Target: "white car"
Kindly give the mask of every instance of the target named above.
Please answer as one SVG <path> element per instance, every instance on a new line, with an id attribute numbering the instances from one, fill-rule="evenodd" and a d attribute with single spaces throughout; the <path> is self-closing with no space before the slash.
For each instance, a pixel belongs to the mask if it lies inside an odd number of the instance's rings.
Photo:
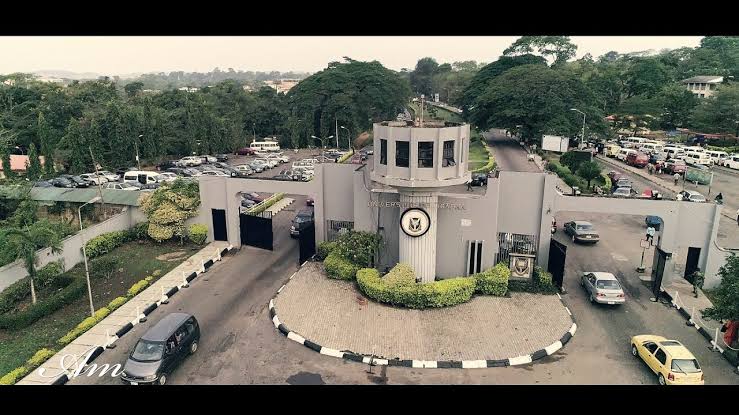
<path id="1" fill-rule="evenodd" d="M 193 156 L 182 157 L 178 162 L 181 166 L 187 167 L 198 166 L 202 164 L 203 164 L 203 160 L 201 157 Z"/>
<path id="2" fill-rule="evenodd" d="M 209 170 L 207 170 L 202 172 L 202 176 L 216 176 L 225 177 L 229 177 L 231 176 L 221 171 Z"/>
<path id="3" fill-rule="evenodd" d="M 290 160 L 289 157 L 284 155 L 280 153 L 275 153 L 277 154 L 270 154 L 266 156 L 267 159 L 276 160 L 280 163 L 286 163 Z"/>
<path id="4" fill-rule="evenodd" d="M 701 203 L 706 202 L 706 198 L 700 193 L 694 191 L 686 190 L 687 191 L 682 191 L 678 193 L 677 200 L 680 200 L 693 202 L 697 202 Z"/>
<path id="5" fill-rule="evenodd" d="M 160 173 L 156 178 L 156 182 L 172 182 L 176 180 L 178 176 L 174 173 L 170 172 L 162 172 L 164 173 Z"/>
<path id="6" fill-rule="evenodd" d="M 80 177 L 81 178 L 86 181 L 93 183 L 97 185 L 104 184 L 108 182 L 108 179 L 102 176 L 99 176 L 94 173 L 88 173 L 86 174 L 81 174 Z"/>
<path id="7" fill-rule="evenodd" d="M 259 162 L 266 166 L 268 166 L 268 168 L 272 168 L 278 165 L 280 163 L 275 159 L 268 158 L 264 157 L 266 158 L 259 158 L 254 161 Z"/>
<path id="8" fill-rule="evenodd" d="M 203 162 L 208 163 L 215 163 L 218 161 L 216 157 L 208 155 L 201 155 L 200 157 Z"/>
<path id="9" fill-rule="evenodd" d="M 253 173 L 253 171 L 249 166 L 244 164 L 245 165 L 238 165 L 233 168 L 238 171 L 240 174 L 245 175 L 249 175 Z"/>
<path id="10" fill-rule="evenodd" d="M 129 183 L 107 183 L 104 187 L 104 189 L 115 190 L 137 191 L 141 189 L 140 188 Z"/>
<path id="11" fill-rule="evenodd" d="M 99 175 L 104 178 L 109 182 L 115 182 L 119 180 L 119 176 L 116 174 L 105 170 L 99 172 Z"/>

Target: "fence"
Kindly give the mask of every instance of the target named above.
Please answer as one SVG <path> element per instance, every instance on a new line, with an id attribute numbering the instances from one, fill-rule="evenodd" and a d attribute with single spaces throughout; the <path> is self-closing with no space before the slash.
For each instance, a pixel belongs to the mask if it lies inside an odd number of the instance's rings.
<path id="1" fill-rule="evenodd" d="M 531 235 L 507 233 L 498 233 L 498 239 L 499 249 L 495 263 L 503 262 L 508 265 L 511 253 L 518 254 L 524 254 L 535 255 L 538 244 L 538 239 L 535 235 Z"/>
<path id="2" fill-rule="evenodd" d="M 137 223 L 141 221 L 141 215 L 134 214 L 135 209 L 125 208 L 124 211 L 103 222 L 84 229 L 84 230 L 62 240 L 62 252 L 58 254 L 52 254 L 50 248 L 45 248 L 37 251 L 36 254 L 38 261 L 36 267 L 40 268 L 49 263 L 62 259 L 65 269 L 69 269 L 83 261 L 82 249 L 83 241 L 85 242 L 96 236 L 109 232 L 128 229 Z M 21 260 L 0 267 L 0 293 L 10 285 L 28 275 L 27 271 Z"/>

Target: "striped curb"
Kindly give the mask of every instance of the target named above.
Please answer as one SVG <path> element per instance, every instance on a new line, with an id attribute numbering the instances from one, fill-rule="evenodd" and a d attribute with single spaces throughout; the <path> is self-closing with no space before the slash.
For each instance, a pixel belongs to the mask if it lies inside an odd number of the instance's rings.
<path id="1" fill-rule="evenodd" d="M 180 285 L 171 287 L 162 297 L 159 301 L 154 302 L 145 307 L 142 313 L 116 331 L 114 335 L 110 336 L 105 345 L 97 347 L 84 364 L 82 371 L 86 371 L 88 367 L 106 348 L 112 348 L 115 342 L 127 333 L 131 331 L 135 325 L 139 324 L 147 316 L 176 293 L 180 291 L 183 287 L 187 287 L 189 282 L 196 278 L 200 274 L 206 272 L 214 263 L 233 250 L 233 246 L 229 245 L 228 247 L 217 253 L 216 257 L 202 263 L 200 269 L 189 274 Z M 65 373 L 54 380 L 50 385 L 65 385 L 70 379 L 69 375 Z"/>
<path id="2" fill-rule="evenodd" d="M 274 298 L 270 300 L 268 306 L 270 319 L 277 330 L 286 337 L 312 350 L 324 355 L 340 358 L 351 361 L 378 366 L 393 366 L 413 368 L 448 368 L 469 369 L 514 366 L 528 364 L 555 353 L 571 340 L 577 329 L 574 317 L 559 294 L 556 294 L 572 320 L 572 326 L 559 340 L 544 348 L 536 351 L 532 354 L 497 360 L 430 361 L 426 360 L 415 360 L 385 359 L 359 354 L 349 351 L 340 351 L 326 347 L 305 338 L 296 332 L 290 330 L 280 321 L 275 309 L 274 301 L 287 284 L 283 284 Z M 289 277 L 289 281 L 296 275 L 297 271 Z M 305 261 L 300 267 L 304 267 Z"/>

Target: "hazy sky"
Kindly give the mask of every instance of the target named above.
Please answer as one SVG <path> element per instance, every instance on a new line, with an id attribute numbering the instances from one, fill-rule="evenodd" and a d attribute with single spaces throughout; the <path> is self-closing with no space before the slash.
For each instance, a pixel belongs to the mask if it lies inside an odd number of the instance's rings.
<path id="1" fill-rule="evenodd" d="M 304 36 L 298 37 L 92 37 L 0 37 L 0 73 L 25 72 L 40 70 L 67 70 L 77 72 L 92 72 L 109 75 L 159 71 L 166 72 L 176 70 L 206 72 L 218 66 L 221 70 L 286 71 L 302 71 L 313 72 L 323 69 L 328 62 L 347 56 L 357 60 L 377 60 L 390 69 L 413 68 L 418 59 L 427 56 L 434 57 L 440 63 L 467 60 L 492 62 L 518 37 L 351 37 L 347 36 L 327 37 Z M 578 47 L 578 58 L 588 53 L 596 57 L 612 50 L 622 53 L 655 49 L 698 46 L 701 37 L 574 36 L 570 38 Z"/>

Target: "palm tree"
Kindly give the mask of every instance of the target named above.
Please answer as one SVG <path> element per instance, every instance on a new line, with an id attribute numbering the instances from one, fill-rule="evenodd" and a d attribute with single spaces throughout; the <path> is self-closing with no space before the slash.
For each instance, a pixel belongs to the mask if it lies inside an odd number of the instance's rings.
<path id="1" fill-rule="evenodd" d="M 30 278 L 31 295 L 33 305 L 37 302 L 34 283 L 36 275 L 36 265 L 37 261 L 36 250 L 46 247 L 50 247 L 52 253 L 60 253 L 62 249 L 61 237 L 49 224 L 47 221 L 39 221 L 25 227 L 10 226 L 2 231 L 4 238 L 0 238 L 5 240 L 11 251 L 15 253 L 15 258 L 23 260 Z"/>

